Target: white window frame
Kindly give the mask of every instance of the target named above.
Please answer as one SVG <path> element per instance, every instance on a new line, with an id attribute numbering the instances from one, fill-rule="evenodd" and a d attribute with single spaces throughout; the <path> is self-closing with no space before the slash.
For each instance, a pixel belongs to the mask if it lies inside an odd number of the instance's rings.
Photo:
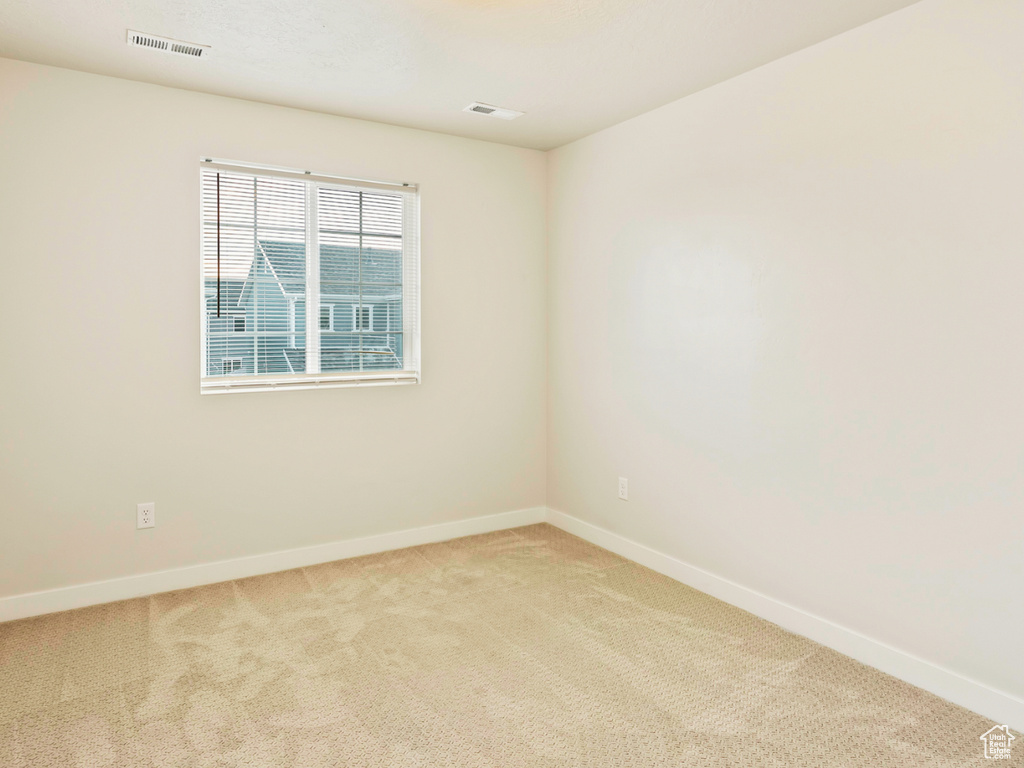
<path id="1" fill-rule="evenodd" d="M 221 358 L 221 363 L 222 369 L 229 361 L 232 365 L 231 371 L 234 372 L 237 370 L 241 370 L 243 362 L 242 358 L 233 357 L 231 358 Z M 236 368 L 235 366 L 239 366 Z"/>
<path id="2" fill-rule="evenodd" d="M 321 304 L 319 308 L 320 315 L 318 317 L 318 323 L 321 323 L 320 331 L 335 331 L 335 305 L 331 304 Z M 323 314 L 326 309 L 328 322 L 326 329 L 322 325 Z"/>
<path id="3" fill-rule="evenodd" d="M 373 321 L 374 319 L 374 304 L 353 304 L 352 308 L 353 312 L 353 333 L 374 333 Z M 368 310 L 368 328 L 361 327 L 361 320 L 360 313 L 364 310 Z"/>
<path id="4" fill-rule="evenodd" d="M 200 390 L 202 394 L 223 394 L 237 392 L 260 392 L 295 389 L 417 384 L 421 382 L 420 347 L 420 305 L 419 192 L 416 184 L 356 179 L 315 173 L 308 171 L 202 157 L 199 170 L 217 169 L 237 174 L 283 177 L 305 182 L 307 188 L 307 225 L 306 248 L 307 253 L 306 336 L 307 369 L 315 371 L 298 374 L 254 374 L 242 376 L 206 376 L 207 313 L 204 299 L 203 248 L 200 248 Z M 357 191 L 382 191 L 400 193 L 403 202 L 402 265 L 403 326 L 401 331 L 387 331 L 403 335 L 403 368 L 399 370 L 371 370 L 355 372 L 320 372 L 319 308 L 313 323 L 310 308 L 319 306 L 319 284 L 318 231 L 315 223 L 317 192 L 322 186 Z M 202 198 L 200 194 L 200 230 L 202 234 Z M 331 306 L 331 327 L 335 325 L 335 311 Z"/>

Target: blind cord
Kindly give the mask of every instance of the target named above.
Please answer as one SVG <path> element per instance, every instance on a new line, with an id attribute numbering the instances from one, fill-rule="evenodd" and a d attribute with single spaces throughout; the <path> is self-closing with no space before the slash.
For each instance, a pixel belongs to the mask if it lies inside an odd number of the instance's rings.
<path id="1" fill-rule="evenodd" d="M 221 215 L 220 192 L 220 186 L 221 174 L 217 171 L 216 178 L 217 204 L 217 302 L 217 319 L 221 318 Z"/>

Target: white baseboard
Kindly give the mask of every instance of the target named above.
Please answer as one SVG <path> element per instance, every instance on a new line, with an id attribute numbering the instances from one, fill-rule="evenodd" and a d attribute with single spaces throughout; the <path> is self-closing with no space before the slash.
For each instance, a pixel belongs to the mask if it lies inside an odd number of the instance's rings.
<path id="1" fill-rule="evenodd" d="M 0 622 L 258 575 L 547 521 L 570 533 L 828 647 L 1018 731 L 1024 731 L 1024 701 L 1013 696 L 770 597 L 558 510 L 536 507 L 366 537 L 227 560 L 0 598 Z"/>
<path id="2" fill-rule="evenodd" d="M 548 522 L 594 544 L 751 613 L 954 703 L 1019 731 L 1024 731 L 1024 700 L 996 689 L 792 606 L 602 528 L 556 510 L 548 509 Z"/>
<path id="3" fill-rule="evenodd" d="M 0 599 L 0 622 L 94 605 L 280 571 L 354 557 L 542 522 L 546 520 L 547 508 L 537 507 L 455 521 L 371 536 L 220 561 L 5 597 Z"/>

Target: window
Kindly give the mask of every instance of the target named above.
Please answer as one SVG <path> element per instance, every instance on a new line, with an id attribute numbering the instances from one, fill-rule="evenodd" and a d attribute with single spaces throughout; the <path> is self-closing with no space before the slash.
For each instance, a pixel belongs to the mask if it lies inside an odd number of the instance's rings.
<path id="1" fill-rule="evenodd" d="M 364 332 L 374 330 L 372 321 L 373 315 L 373 309 L 372 305 L 355 305 L 353 308 L 353 325 L 355 330 Z"/>
<path id="2" fill-rule="evenodd" d="M 325 306 L 321 306 L 320 311 L 320 330 L 333 330 L 333 305 L 327 305 Z"/>
<path id="3" fill-rule="evenodd" d="M 203 393 L 417 382 L 419 378 L 419 327 L 418 198 L 415 186 L 352 181 L 298 172 L 205 161 L 201 163 L 202 237 L 202 324 L 201 389 Z"/>

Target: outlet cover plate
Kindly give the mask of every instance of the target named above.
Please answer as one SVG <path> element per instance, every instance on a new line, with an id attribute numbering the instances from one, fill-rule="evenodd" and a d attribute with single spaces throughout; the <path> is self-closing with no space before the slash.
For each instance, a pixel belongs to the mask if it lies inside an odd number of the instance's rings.
<path id="1" fill-rule="evenodd" d="M 155 502 L 141 503 L 137 505 L 137 528 L 139 529 L 155 527 Z"/>

